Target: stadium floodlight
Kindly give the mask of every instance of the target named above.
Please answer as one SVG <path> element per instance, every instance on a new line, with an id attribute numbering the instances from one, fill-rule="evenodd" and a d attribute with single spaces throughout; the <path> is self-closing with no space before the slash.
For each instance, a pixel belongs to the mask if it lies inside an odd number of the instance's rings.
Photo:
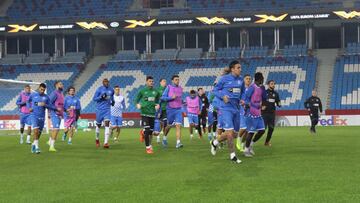
<path id="1" fill-rule="evenodd" d="M 32 92 L 33 92 L 38 89 L 39 84 L 41 84 L 40 82 L 24 81 L 15 80 L 9 79 L 1 79 L 0 77 L 0 94 L 5 101 L 1 101 L 4 105 L 0 106 L 0 111 L 4 112 L 5 114 L 9 116 L 6 120 L 2 121 L 3 123 L 18 120 L 17 117 L 19 114 L 18 110 L 17 112 L 18 106 L 16 105 L 16 101 L 20 93 L 24 90 L 24 86 L 26 85 L 30 85 Z M 48 117 L 48 110 L 46 110 L 45 113 L 45 124 L 46 134 L 50 133 L 49 132 L 50 125 Z M 2 127 L 4 128 L 0 128 L 0 133 L 2 129 L 9 129 L 4 126 Z M 14 129 L 15 123 L 12 123 L 13 126 L 10 129 Z M 15 111 L 16 109 L 16 113 L 14 113 Z M 5 134 L 9 134 L 8 132 Z"/>

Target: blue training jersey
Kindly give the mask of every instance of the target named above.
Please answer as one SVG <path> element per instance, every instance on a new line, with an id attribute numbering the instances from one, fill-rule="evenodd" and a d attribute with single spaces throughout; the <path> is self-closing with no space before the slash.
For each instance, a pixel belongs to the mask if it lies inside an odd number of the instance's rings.
<path id="1" fill-rule="evenodd" d="M 245 87 L 243 78 L 240 76 L 235 76 L 231 74 L 227 74 L 227 75 L 222 76 L 219 81 L 214 88 L 213 93 L 214 91 L 215 97 L 219 99 L 219 107 L 220 109 L 229 110 L 239 110 L 240 108 L 240 99 L 244 97 L 243 96 L 245 91 Z M 224 95 L 229 97 L 229 102 L 227 103 L 226 104 L 223 100 Z"/>
<path id="2" fill-rule="evenodd" d="M 27 102 L 27 107 L 32 109 L 31 115 L 40 118 L 45 118 L 45 109 L 56 110 L 55 106 L 51 105 L 49 96 L 46 94 L 41 94 L 37 92 L 31 94 Z"/>
<path id="3" fill-rule="evenodd" d="M 96 110 L 110 110 L 110 108 L 113 101 L 114 103 L 114 97 L 113 99 L 114 92 L 113 88 L 109 87 L 101 86 L 96 91 L 93 97 L 93 102 L 94 100 L 97 104 L 96 108 L 98 109 Z"/>

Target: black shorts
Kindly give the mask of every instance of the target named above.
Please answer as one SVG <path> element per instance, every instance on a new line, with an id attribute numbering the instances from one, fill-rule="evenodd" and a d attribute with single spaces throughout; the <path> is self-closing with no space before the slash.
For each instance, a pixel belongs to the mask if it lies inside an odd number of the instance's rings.
<path id="1" fill-rule="evenodd" d="M 199 116 L 198 114 L 199 121 L 199 125 L 201 125 L 206 126 L 207 122 L 207 113 L 206 112 L 202 112 Z"/>
<path id="2" fill-rule="evenodd" d="M 167 121 L 167 115 L 166 110 L 162 110 L 159 120 L 164 123 L 168 122 Z"/>
<path id="3" fill-rule="evenodd" d="M 142 125 L 144 129 L 148 129 L 152 130 L 154 129 L 155 119 L 156 118 L 152 117 L 142 116 Z"/>
<path id="4" fill-rule="evenodd" d="M 265 128 L 270 127 L 274 128 L 275 126 L 275 113 L 265 113 L 263 114 L 262 115 L 264 121 L 265 127 Z"/>

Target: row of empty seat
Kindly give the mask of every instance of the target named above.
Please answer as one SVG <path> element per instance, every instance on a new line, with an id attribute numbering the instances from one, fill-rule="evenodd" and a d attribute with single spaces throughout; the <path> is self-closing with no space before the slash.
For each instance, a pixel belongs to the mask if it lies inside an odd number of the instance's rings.
<path id="1" fill-rule="evenodd" d="M 0 78 L 5 79 L 10 79 L 23 81 L 44 82 L 47 84 L 47 92 L 49 93 L 54 90 L 54 82 L 58 80 L 62 81 L 65 87 L 66 88 L 72 85 L 75 78 L 79 75 L 80 71 L 84 68 L 84 64 L 80 63 L 71 63 L 73 64 L 67 63 L 69 64 L 56 64 L 24 65 L 0 65 Z M 1 88 L 0 91 L 1 98 L 0 103 L 0 115 L 11 115 L 17 113 L 17 107 L 15 103 L 16 99 L 20 92 L 23 88 L 23 85 L 19 85 L 16 89 Z"/>
<path id="2" fill-rule="evenodd" d="M 332 88 L 330 108 L 333 109 L 360 109 L 360 55 L 346 55 L 338 58 L 336 62 L 332 84 Z"/>
<path id="3" fill-rule="evenodd" d="M 308 50 L 306 45 L 305 44 L 302 44 L 298 45 L 285 45 L 283 52 L 283 55 L 286 56 L 304 56 L 308 55 Z"/>
<path id="4" fill-rule="evenodd" d="M 337 9 L 344 8 L 343 1 L 313 0 L 291 0 L 293 1 L 285 0 L 221 0 L 187 0 L 187 7 L 183 9 L 178 8 L 170 9 L 166 8 L 162 9 L 160 14 L 165 16 L 173 14 L 188 14 L 211 13 L 224 14 L 227 12 L 262 12 L 266 11 L 270 12 L 297 11 L 300 9 L 313 10 L 315 11 L 321 9 Z M 354 5 L 359 6 L 359 3 Z"/>
<path id="5" fill-rule="evenodd" d="M 63 56 L 58 56 L 50 57 L 48 53 L 32 53 L 28 55 L 22 54 L 8 54 L 4 57 L 0 59 L 0 64 L 40 64 L 56 62 L 57 63 L 83 63 L 87 60 L 85 52 L 68 52 Z"/>
<path id="6" fill-rule="evenodd" d="M 7 17 L 3 20 L 26 20 L 35 21 L 49 19 L 55 20 L 62 19 L 67 19 L 71 18 L 75 19 L 84 18 L 104 18 L 125 17 L 146 16 L 143 10 L 135 11 L 126 11 L 132 4 L 134 0 L 50 0 L 14 0 L 13 4 L 9 8 L 7 11 Z"/>
<path id="7" fill-rule="evenodd" d="M 132 112 L 137 111 L 133 101 L 138 91 L 145 83 L 145 79 L 147 75 L 152 75 L 157 83 L 162 78 L 166 78 L 169 82 L 172 75 L 177 74 L 180 76 L 182 85 L 186 93 L 192 89 L 196 89 L 202 86 L 206 91 L 210 91 L 215 80 L 220 74 L 223 67 L 227 66 L 232 59 L 203 59 L 201 60 L 176 60 L 154 61 L 130 61 L 108 62 L 107 66 L 102 66 L 84 85 L 78 92 L 81 96 L 81 101 L 84 108 L 84 112 L 91 113 L 95 112 L 96 104 L 91 101 L 96 88 L 101 85 L 103 78 L 109 78 L 111 86 L 118 85 L 121 87 L 121 91 L 125 96 L 128 109 L 125 111 Z M 303 105 L 304 99 L 310 95 L 315 83 L 317 60 L 312 57 L 297 57 L 281 58 L 266 57 L 264 58 L 241 59 L 243 74 L 247 73 L 252 75 L 257 71 L 263 71 L 266 80 L 273 79 L 277 80 L 277 88 L 281 95 L 283 105 L 283 109 L 302 109 Z"/>
<path id="8" fill-rule="evenodd" d="M 360 43 L 348 43 L 345 52 L 346 50 L 346 54 L 360 54 Z"/>
<path id="9" fill-rule="evenodd" d="M 266 57 L 271 54 L 269 48 L 265 46 L 252 46 L 244 48 L 239 47 L 235 47 L 219 48 L 216 52 L 216 58 L 238 58 L 242 57 L 246 58 L 259 57 Z M 198 59 L 202 58 L 205 54 L 201 48 L 184 48 L 182 49 L 158 49 L 147 58 L 145 59 L 156 60 L 163 60 L 186 59 Z M 298 45 L 290 46 L 286 45 L 282 53 L 283 56 L 308 56 L 308 51 L 306 45 Z M 123 50 L 118 52 L 112 59 L 112 61 L 116 61 L 139 60 L 140 58 L 139 51 L 135 50 Z"/>
<path id="10" fill-rule="evenodd" d="M 119 85 L 126 98 L 128 107 L 125 111 L 130 112 L 137 111 L 133 102 L 137 92 L 145 83 L 145 79 L 148 74 L 154 76 L 156 84 L 162 78 L 166 78 L 169 82 L 172 75 L 176 74 L 180 75 L 181 83 L 185 92 L 202 87 L 207 91 L 211 91 L 213 82 L 218 78 L 222 69 L 228 65 L 232 58 L 217 58 L 215 59 L 162 60 L 148 61 L 110 61 L 105 65 L 100 67 L 82 87 L 78 92 L 85 113 L 94 113 L 96 105 L 92 100 L 93 95 L 97 87 L 101 85 L 103 77 L 109 78 L 112 86 Z M 282 109 L 287 110 L 303 109 L 303 105 L 304 99 L 311 95 L 311 91 L 315 86 L 317 65 L 317 59 L 310 56 L 296 56 L 292 57 L 271 57 L 243 58 L 239 59 L 242 65 L 242 74 L 253 74 L 257 71 L 263 72 L 266 81 L 272 79 L 276 81 L 276 89 L 279 91 L 283 105 Z M 335 68 L 330 101 L 330 109 L 360 109 L 360 55 L 347 55 L 338 57 Z M 68 64 L 18 65 L 0 65 L 0 78 L 44 82 L 48 83 L 48 93 L 54 89 L 53 85 L 56 80 L 60 80 L 64 83 L 66 87 L 70 86 L 83 68 L 84 64 L 80 63 L 74 64 Z M 0 115 L 16 114 L 16 106 L 14 102 L 19 92 L 17 92 L 11 89 L 1 88 L 0 93 L 3 97 L 0 101 Z"/>

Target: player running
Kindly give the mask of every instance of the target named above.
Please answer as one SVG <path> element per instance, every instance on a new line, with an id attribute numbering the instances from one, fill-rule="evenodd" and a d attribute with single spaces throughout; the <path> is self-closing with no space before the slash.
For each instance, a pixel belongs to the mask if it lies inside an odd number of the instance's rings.
<path id="1" fill-rule="evenodd" d="M 27 127 L 27 131 L 26 144 L 31 144 L 31 120 L 30 116 L 31 112 L 29 110 L 26 105 L 26 101 L 27 101 L 31 94 L 31 89 L 30 85 L 25 85 L 24 89 L 25 90 L 21 92 L 16 102 L 16 105 L 18 105 L 20 113 L 20 144 L 23 144 L 24 130 L 25 127 Z"/>
<path id="2" fill-rule="evenodd" d="M 160 108 L 160 95 L 158 91 L 152 86 L 154 86 L 154 82 L 153 77 L 149 76 L 147 76 L 146 81 L 146 87 L 140 90 L 137 95 L 135 100 L 136 106 L 140 111 L 141 112 L 142 120 L 142 125 L 144 129 L 144 136 L 146 149 L 146 153 L 149 154 L 153 154 L 153 149 L 151 144 L 152 138 L 153 129 L 154 129 L 155 118 L 156 110 L 157 112 Z"/>
<path id="3" fill-rule="evenodd" d="M 318 123 L 319 117 L 319 110 L 321 114 L 322 112 L 322 105 L 321 101 L 319 97 L 317 97 L 317 93 L 314 89 L 312 92 L 312 96 L 307 99 L 304 104 L 305 108 L 308 110 L 311 122 L 311 126 L 310 131 L 312 133 L 316 133 L 316 129 L 315 128 Z"/>
<path id="4" fill-rule="evenodd" d="M 72 143 L 72 138 L 73 138 L 76 125 L 77 119 L 80 115 L 81 109 L 81 105 L 80 101 L 75 95 L 75 88 L 73 87 L 69 87 L 67 91 L 68 95 L 65 97 L 64 104 L 64 133 L 63 140 L 64 142 L 66 138 L 69 134 L 68 143 L 70 146 Z"/>
<path id="5" fill-rule="evenodd" d="M 27 107 L 31 113 L 31 121 L 33 132 L 33 142 L 31 148 L 31 152 L 34 153 L 38 154 L 41 152 L 39 146 L 39 139 L 41 135 L 44 126 L 45 118 L 45 110 L 46 108 L 51 110 L 58 111 L 58 109 L 51 105 L 49 95 L 45 94 L 46 86 L 43 82 L 39 86 L 38 91 L 31 94 L 27 101 Z"/>
<path id="6" fill-rule="evenodd" d="M 197 129 L 199 124 L 199 120 L 198 116 L 201 112 L 202 103 L 200 97 L 196 95 L 195 89 L 190 91 L 190 96 L 187 96 L 186 99 L 186 109 L 187 117 L 189 122 L 190 128 L 189 126 L 190 135 L 190 139 L 194 138 L 193 137 L 193 128 Z M 201 137 L 199 133 L 200 139 Z"/>
<path id="7" fill-rule="evenodd" d="M 209 141 L 210 141 L 216 137 L 217 117 L 217 109 L 216 105 L 213 104 L 215 103 L 214 100 L 215 96 L 211 90 L 208 94 L 209 105 L 208 116 L 208 137 Z M 215 82 L 214 87 L 216 84 Z"/>
<path id="8" fill-rule="evenodd" d="M 106 77 L 102 82 L 103 86 L 99 87 L 96 91 L 93 97 L 93 102 L 94 100 L 97 104 L 96 111 L 96 147 L 100 147 L 100 143 L 99 138 L 100 134 L 100 130 L 103 120 L 104 122 L 105 128 L 104 139 L 104 143 L 103 147 L 106 149 L 109 148 L 110 127 L 109 128 L 110 121 L 110 117 L 111 113 L 110 106 L 114 104 L 114 100 L 113 96 L 114 94 L 114 90 L 109 85 L 109 81 Z"/>
<path id="9" fill-rule="evenodd" d="M 203 133 L 206 134 L 207 115 L 208 113 L 209 105 L 209 101 L 207 97 L 203 88 L 198 88 L 198 95 L 201 100 L 202 104 L 201 109 L 201 111 L 198 117 L 199 121 L 197 122 L 199 123 L 197 129 L 198 127 L 198 131 L 201 138 Z M 201 128 L 202 126 L 202 130 Z"/>
<path id="10" fill-rule="evenodd" d="M 247 126 L 246 125 L 245 113 L 244 106 L 242 105 L 240 105 L 240 126 L 239 137 L 238 135 L 236 146 L 239 151 L 242 152 L 245 150 L 245 145 L 247 133 L 246 130 Z M 250 75 L 248 74 L 247 73 L 244 77 L 245 89 L 245 93 L 251 84 L 252 80 L 252 79 Z"/>
<path id="11" fill-rule="evenodd" d="M 253 146 L 261 137 L 264 134 L 265 130 L 264 122 L 261 113 L 262 101 L 266 99 L 265 89 L 263 83 L 264 78 L 261 72 L 257 72 L 254 77 L 255 81 L 247 90 L 245 94 L 245 112 L 247 131 L 246 145 L 244 153 L 245 157 L 251 157 L 256 154 L 254 153 Z M 255 131 L 257 133 L 254 138 Z"/>
<path id="12" fill-rule="evenodd" d="M 181 86 L 179 85 L 180 81 L 178 74 L 171 77 L 172 83 L 173 84 L 168 85 L 166 89 L 165 89 L 161 98 L 161 101 L 163 101 L 167 102 L 166 113 L 167 111 L 167 122 L 168 126 L 165 129 L 164 135 L 163 138 L 163 147 L 167 147 L 168 143 L 167 140 L 167 136 L 169 132 L 171 127 L 174 125 L 176 126 L 176 148 L 178 149 L 183 147 L 183 144 L 181 142 L 181 126 L 183 122 L 182 111 L 182 100 L 183 90 Z"/>
<path id="13" fill-rule="evenodd" d="M 120 133 L 120 129 L 122 126 L 122 121 L 123 121 L 122 117 L 122 113 L 126 108 L 125 99 L 120 93 L 120 88 L 119 86 L 115 86 L 114 89 L 114 104 L 115 105 L 111 106 L 111 124 L 112 128 L 111 131 L 111 135 L 113 135 L 113 133 L 116 129 L 116 134 L 114 137 L 114 141 L 117 142 L 119 138 Z"/>
<path id="14" fill-rule="evenodd" d="M 56 81 L 54 85 L 55 86 L 55 90 L 50 94 L 50 103 L 51 105 L 56 107 L 57 111 L 52 110 L 51 109 L 50 114 L 52 125 L 52 130 L 51 135 L 49 139 L 49 143 L 48 144 L 50 145 L 49 150 L 51 152 L 56 152 L 55 146 L 55 142 L 57 138 L 59 131 L 62 118 L 63 120 L 64 108 L 64 97 L 62 92 L 63 90 L 63 83 L 60 81 Z"/>
<path id="15" fill-rule="evenodd" d="M 165 130 L 167 123 L 167 115 L 166 110 L 167 102 L 163 101 L 161 101 L 160 105 L 161 109 L 159 110 L 161 110 L 159 115 L 160 117 L 155 120 L 155 127 L 157 122 L 158 120 L 160 125 L 160 130 L 159 132 L 161 136 Z M 166 79 L 162 78 L 161 80 L 160 78 L 160 85 L 157 90 L 158 90 L 161 97 L 167 85 L 167 83 Z M 160 136 L 157 136 L 157 143 L 160 143 Z"/>
<path id="16" fill-rule="evenodd" d="M 241 72 L 241 64 L 237 61 L 232 61 L 229 66 L 229 69 L 226 70 L 227 74 L 221 77 L 219 81 L 216 85 L 214 89 L 214 93 L 216 97 L 220 99 L 220 108 L 222 115 L 223 123 L 225 132 L 219 137 L 211 142 L 211 152 L 214 156 L 216 153 L 216 149 L 220 142 L 227 140 L 230 154 L 230 160 L 236 163 L 241 163 L 241 160 L 238 159 L 235 152 L 234 143 L 234 139 L 239 131 L 240 117 L 239 109 L 240 111 L 240 99 L 244 93 L 245 89 L 243 78 L 240 76 Z"/>
<path id="17" fill-rule="evenodd" d="M 268 88 L 266 91 L 266 97 L 267 99 L 263 101 L 262 110 L 262 116 L 264 120 L 265 125 L 265 129 L 268 128 L 267 137 L 266 136 L 265 146 L 271 146 L 271 142 L 270 142 L 275 126 L 275 114 L 276 106 L 281 108 L 281 103 L 280 98 L 278 92 L 275 91 L 275 82 L 274 80 L 270 80 L 267 82 Z"/>

